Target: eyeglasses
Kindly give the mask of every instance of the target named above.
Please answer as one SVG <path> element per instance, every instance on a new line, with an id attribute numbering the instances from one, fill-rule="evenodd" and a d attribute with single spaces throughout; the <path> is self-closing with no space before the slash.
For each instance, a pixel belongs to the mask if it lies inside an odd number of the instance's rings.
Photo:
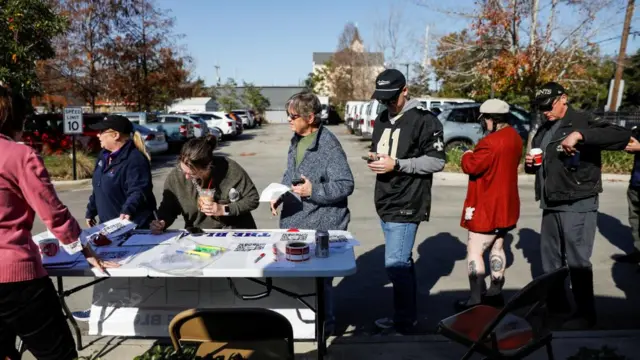
<path id="1" fill-rule="evenodd" d="M 114 133 L 117 132 L 111 129 L 105 129 L 107 130 L 103 130 L 99 132 L 99 135 L 102 135 L 110 133 Z"/>

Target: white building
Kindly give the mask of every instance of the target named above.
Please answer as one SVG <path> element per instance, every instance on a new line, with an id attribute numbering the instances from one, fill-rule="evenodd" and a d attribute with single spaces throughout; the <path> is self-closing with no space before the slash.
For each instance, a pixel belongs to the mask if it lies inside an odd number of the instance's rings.
<path id="1" fill-rule="evenodd" d="M 219 106 L 215 99 L 208 97 L 193 97 L 195 98 L 179 99 L 175 100 L 173 104 L 167 108 L 167 112 L 194 112 L 215 111 L 219 111 Z"/>

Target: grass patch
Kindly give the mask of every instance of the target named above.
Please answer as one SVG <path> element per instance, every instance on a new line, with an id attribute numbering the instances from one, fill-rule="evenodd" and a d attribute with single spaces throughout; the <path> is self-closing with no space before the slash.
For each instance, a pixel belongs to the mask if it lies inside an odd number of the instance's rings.
<path id="1" fill-rule="evenodd" d="M 44 155 L 43 158 L 45 166 L 52 180 L 73 180 L 73 167 L 71 154 L 56 154 L 54 155 Z M 94 155 L 87 154 L 82 152 L 76 152 L 76 172 L 78 180 L 91 178 L 93 173 L 96 159 Z"/>
<path id="2" fill-rule="evenodd" d="M 602 173 L 615 174 L 630 174 L 633 167 L 634 155 L 621 151 L 602 151 Z M 463 153 L 460 149 L 453 149 L 447 152 L 447 160 L 444 171 L 451 172 L 462 172 L 460 165 L 460 161 Z M 522 165 L 519 169 L 519 173 L 524 173 Z"/>

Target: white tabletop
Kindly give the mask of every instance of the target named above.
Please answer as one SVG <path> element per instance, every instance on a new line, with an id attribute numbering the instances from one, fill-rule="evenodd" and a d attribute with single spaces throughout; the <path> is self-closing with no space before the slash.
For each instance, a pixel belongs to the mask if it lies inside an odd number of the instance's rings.
<path id="1" fill-rule="evenodd" d="M 50 276 L 127 277 L 190 277 L 213 278 L 311 277 L 341 277 L 356 273 L 356 264 L 353 246 L 359 244 L 348 231 L 329 231 L 332 241 L 330 256 L 326 258 L 316 258 L 314 252 L 315 231 L 311 230 L 301 230 L 293 234 L 281 229 L 261 229 L 259 230 L 205 230 L 206 235 L 195 237 L 187 236 L 179 240 L 181 231 L 168 232 L 160 236 L 154 236 L 150 234 L 135 234 L 123 242 L 115 242 L 108 246 L 97 247 L 96 251 L 105 259 L 113 259 L 118 260 L 124 257 L 131 257 L 118 268 L 108 269 L 108 275 L 90 267 L 82 255 L 73 258 L 74 264 L 68 264 L 70 258 L 61 253 L 58 257 L 64 260 L 52 260 L 45 257 L 43 261 Z M 228 249 L 221 255 L 210 260 L 206 259 L 194 271 L 187 274 L 155 271 L 156 266 L 148 266 L 164 255 L 172 253 L 178 242 L 192 240 L 200 244 L 226 247 Z M 303 262 L 293 263 L 281 257 L 275 258 L 273 254 L 273 243 L 281 250 L 287 242 L 281 240 L 286 237 L 307 237 L 303 241 L 310 244 L 310 259 Z M 265 248 L 247 251 L 236 251 L 239 244 L 264 245 Z M 34 236 L 34 241 L 38 242 L 51 237 L 49 233 L 45 232 Z M 259 262 L 254 262 L 262 253 L 266 254 Z M 55 265 L 56 261 L 68 263 L 61 265 Z M 347 243 L 343 246 L 336 243 L 338 242 Z M 340 241 L 332 242 L 339 237 Z"/>

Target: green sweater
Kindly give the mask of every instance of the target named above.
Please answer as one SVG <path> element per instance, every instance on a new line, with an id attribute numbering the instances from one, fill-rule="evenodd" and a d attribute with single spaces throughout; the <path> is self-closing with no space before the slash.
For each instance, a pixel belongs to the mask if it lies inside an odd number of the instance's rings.
<path id="1" fill-rule="evenodd" d="M 162 200 L 158 210 L 158 218 L 165 221 L 167 229 L 174 222 L 179 215 L 183 216 L 185 223 L 185 228 L 194 226 L 204 229 L 256 229 L 257 226 L 250 212 L 259 206 L 259 193 L 249 176 L 242 167 L 233 160 L 220 156 L 215 156 L 212 171 L 213 182 L 212 186 L 215 190 L 214 200 L 220 204 L 229 204 L 229 215 L 216 217 L 212 216 L 207 216 L 198 210 L 198 192 L 191 180 L 187 180 L 178 166 L 169 173 L 165 182 Z M 235 202 L 231 202 L 229 194 L 235 192 L 240 193 Z"/>

